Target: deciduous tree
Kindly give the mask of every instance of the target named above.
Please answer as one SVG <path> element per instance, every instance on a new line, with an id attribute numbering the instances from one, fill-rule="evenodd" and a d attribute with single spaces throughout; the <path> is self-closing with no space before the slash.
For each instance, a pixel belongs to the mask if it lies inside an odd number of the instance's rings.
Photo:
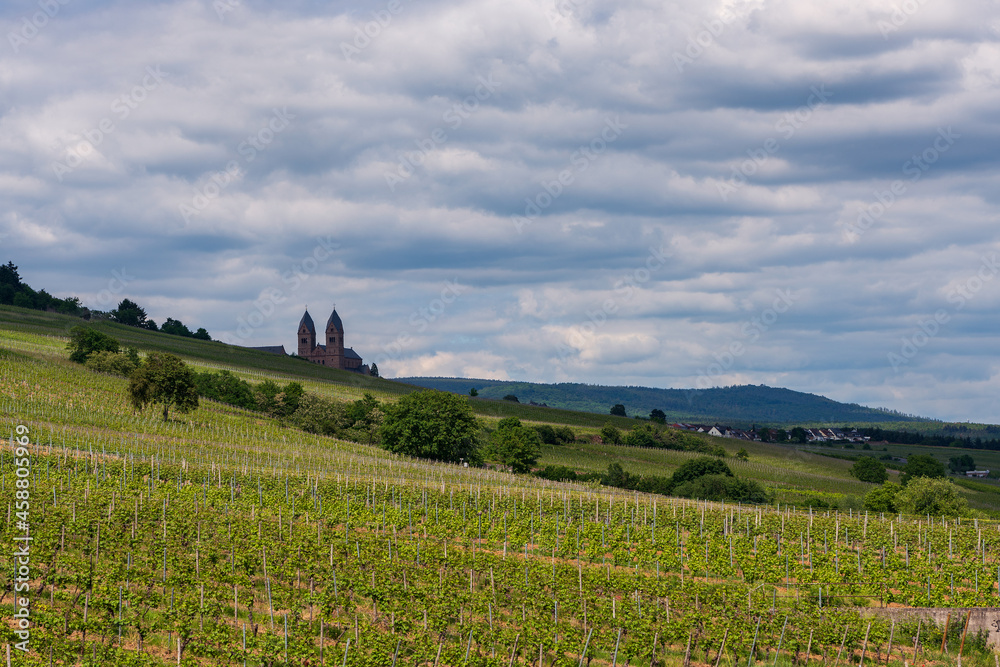
<path id="1" fill-rule="evenodd" d="M 194 372 L 177 356 L 164 353 L 151 353 L 135 372 L 131 376 L 128 390 L 131 403 L 136 409 L 141 410 L 151 402 L 162 406 L 164 422 L 168 420 L 168 413 L 171 405 L 181 412 L 189 412 L 197 408 L 199 400 Z"/>
<path id="2" fill-rule="evenodd" d="M 462 459 L 478 461 L 475 440 L 478 425 L 466 398 L 457 395 L 438 391 L 420 391 L 403 396 L 397 402 L 386 407 L 381 430 L 381 443 L 384 448 L 392 452 L 416 457 L 455 462 Z"/>

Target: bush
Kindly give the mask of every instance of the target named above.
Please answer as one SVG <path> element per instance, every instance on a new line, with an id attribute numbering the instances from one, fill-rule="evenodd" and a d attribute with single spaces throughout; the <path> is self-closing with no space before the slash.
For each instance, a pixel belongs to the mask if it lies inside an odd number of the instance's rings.
<path id="1" fill-rule="evenodd" d="M 902 488 L 899 484 L 892 482 L 885 482 L 883 485 L 870 491 L 865 495 L 863 500 L 865 509 L 873 512 L 896 513 L 897 511 L 896 498 Z"/>
<path id="2" fill-rule="evenodd" d="M 575 432 L 569 426 L 563 426 L 555 429 L 556 437 L 560 444 L 566 444 L 575 442 L 576 438 Z"/>
<path id="3" fill-rule="evenodd" d="M 133 348 L 127 348 L 126 352 L 120 353 L 105 351 L 100 351 L 90 354 L 85 363 L 86 368 L 99 372 L 128 377 L 139 367 L 140 363 L 137 351 Z"/>
<path id="4" fill-rule="evenodd" d="M 534 427 L 534 428 L 543 444 L 553 445 L 560 444 L 557 438 L 555 429 L 551 425 L 543 424 Z"/>
<path id="5" fill-rule="evenodd" d="M 116 339 L 92 328 L 80 326 L 74 326 L 70 332 L 70 339 L 66 346 L 70 351 L 70 360 L 77 363 L 84 364 L 92 353 L 105 351 L 103 352 L 119 353 L 120 345 Z"/>
<path id="6" fill-rule="evenodd" d="M 920 477 L 911 480 L 896 496 L 895 501 L 897 511 L 909 514 L 956 517 L 969 515 L 968 501 L 959 494 L 958 487 L 949 480 L 926 477 Z"/>
<path id="7" fill-rule="evenodd" d="M 345 416 L 346 409 L 343 403 L 329 400 L 310 394 L 306 394 L 300 399 L 298 407 L 289 420 L 291 424 L 307 432 L 322 435 L 335 436 L 340 432 Z"/>
<path id="8" fill-rule="evenodd" d="M 850 473 L 860 481 L 881 484 L 885 482 L 888 478 L 888 474 L 885 465 L 881 461 L 869 456 L 861 456 L 853 465 L 850 469 Z"/>
<path id="9" fill-rule="evenodd" d="M 678 468 L 673 475 L 673 480 L 675 485 L 679 485 L 706 475 L 721 475 L 730 477 L 734 477 L 730 468 L 722 461 L 707 457 L 699 457 L 687 461 Z"/>
<path id="10" fill-rule="evenodd" d="M 613 444 L 622 444 L 622 435 L 620 430 L 610 423 L 606 423 L 602 428 L 600 432 L 600 437 L 604 443 Z"/>
<path id="11" fill-rule="evenodd" d="M 738 478 L 721 474 L 708 474 L 674 487 L 673 494 L 681 497 L 694 498 L 712 501 L 726 501 L 756 503 L 768 503 L 772 500 L 769 493 L 758 483 L 752 480 Z"/>
<path id="12" fill-rule="evenodd" d="M 200 395 L 206 398 L 250 410 L 256 409 L 256 402 L 251 384 L 239 378 L 229 371 L 221 371 L 217 373 L 204 372 L 196 374 L 196 383 Z"/>

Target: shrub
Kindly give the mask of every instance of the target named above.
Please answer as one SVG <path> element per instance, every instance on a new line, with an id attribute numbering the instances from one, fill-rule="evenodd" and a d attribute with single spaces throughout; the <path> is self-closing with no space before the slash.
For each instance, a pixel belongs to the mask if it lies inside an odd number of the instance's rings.
<path id="1" fill-rule="evenodd" d="M 83 365 L 92 353 L 104 351 L 114 353 L 119 353 L 120 343 L 114 338 L 92 328 L 80 326 L 74 326 L 70 332 L 70 339 L 66 346 L 70 351 L 70 360 Z"/>
<path id="2" fill-rule="evenodd" d="M 730 477 L 734 477 L 730 468 L 722 461 L 707 457 L 698 457 L 685 462 L 678 469 L 673 475 L 673 480 L 675 485 L 679 485 L 706 475 L 721 475 Z"/>
<path id="3" fill-rule="evenodd" d="M 949 480 L 926 477 L 920 477 L 911 480 L 896 496 L 895 501 L 897 511 L 910 514 L 955 517 L 969 515 L 968 501 L 959 494 L 958 487 Z"/>
<path id="4" fill-rule="evenodd" d="M 850 469 L 850 473 L 860 481 L 880 484 L 884 482 L 888 479 L 888 475 L 885 465 L 879 460 L 869 456 L 863 456 L 858 459 Z"/>
<path id="5" fill-rule="evenodd" d="M 126 352 L 118 353 L 107 351 L 100 351 L 90 354 L 85 363 L 86 368 L 99 372 L 128 377 L 137 369 L 140 363 L 137 351 L 133 348 L 127 348 Z"/>
<path id="6" fill-rule="evenodd" d="M 296 410 L 291 416 L 289 421 L 293 425 L 307 432 L 323 435 L 334 436 L 338 434 L 344 421 L 345 406 L 340 402 L 329 400 L 311 394 L 307 394 L 302 397 Z"/>
<path id="7" fill-rule="evenodd" d="M 603 442 L 611 444 L 622 444 L 622 436 L 620 430 L 610 423 L 607 423 L 601 428 L 600 435 Z"/>
<path id="8" fill-rule="evenodd" d="M 535 430 L 538 434 L 542 443 L 545 444 L 552 445 L 561 444 L 557 438 L 555 429 L 551 425 L 545 424 L 534 426 Z"/>

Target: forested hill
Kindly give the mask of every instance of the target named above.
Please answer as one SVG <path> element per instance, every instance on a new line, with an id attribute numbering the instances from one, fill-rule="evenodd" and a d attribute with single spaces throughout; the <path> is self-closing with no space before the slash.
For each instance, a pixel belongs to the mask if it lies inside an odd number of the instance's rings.
<path id="1" fill-rule="evenodd" d="M 601 386 L 576 383 L 542 384 L 522 382 L 455 378 L 406 377 L 397 379 L 409 384 L 465 394 L 475 387 L 480 398 L 501 399 L 513 393 L 521 403 L 534 402 L 552 407 L 607 414 L 612 406 L 619 403 L 624 404 L 628 416 L 648 416 L 652 409 L 664 410 L 669 421 L 719 422 L 729 424 L 770 423 L 809 424 L 816 423 L 917 421 L 918 418 L 887 410 L 837 402 L 821 396 L 779 388 L 752 385 L 705 389 L 666 389 L 631 386 Z"/>

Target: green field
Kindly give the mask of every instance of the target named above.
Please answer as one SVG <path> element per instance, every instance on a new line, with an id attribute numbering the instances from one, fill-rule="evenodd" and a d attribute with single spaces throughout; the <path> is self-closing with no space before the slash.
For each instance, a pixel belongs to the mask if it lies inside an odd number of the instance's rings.
<path id="1" fill-rule="evenodd" d="M 1000 605 L 1000 524 L 993 520 L 874 516 L 855 509 L 868 487 L 848 475 L 849 462 L 777 445 L 717 440 L 731 454 L 746 446 L 749 461 L 727 460 L 737 474 L 758 480 L 774 491 L 781 506 L 763 507 L 698 502 L 398 457 L 372 446 L 303 433 L 256 413 L 204 400 L 196 411 L 164 421 L 152 410 L 136 414 L 125 400 L 126 380 L 92 372 L 68 361 L 64 342 L 71 318 L 0 308 L 0 428 L 12 438 L 0 457 L 0 490 L 9 508 L 1 527 L 4 642 L 13 646 L 13 665 L 579 665 L 672 664 L 743 664 L 873 660 L 873 651 L 899 665 L 919 660 L 953 665 L 961 633 L 922 624 L 915 654 L 916 622 L 867 619 L 855 607 L 887 605 L 964 607 Z M 297 379 L 313 392 L 348 401 L 368 391 L 389 402 L 413 388 L 223 346 L 102 324 L 98 326 L 145 352 L 167 350 L 202 368 L 228 368 L 247 378 Z M 693 453 L 608 446 L 589 439 L 609 418 L 492 401 L 469 401 L 484 420 L 512 414 L 529 421 L 572 425 L 578 442 L 544 449 L 542 461 L 597 472 L 614 460 L 633 473 L 667 475 Z M 30 652 L 18 651 L 15 614 L 22 596 L 30 599 Z M 969 635 L 963 647 L 965 665 L 993 665 L 982 638 Z M 842 512 L 794 509 L 815 497 L 838 502 Z M 11 555 L 24 534 L 32 536 L 26 572 Z M 969 489 L 970 498 L 988 506 L 989 492 Z"/>

